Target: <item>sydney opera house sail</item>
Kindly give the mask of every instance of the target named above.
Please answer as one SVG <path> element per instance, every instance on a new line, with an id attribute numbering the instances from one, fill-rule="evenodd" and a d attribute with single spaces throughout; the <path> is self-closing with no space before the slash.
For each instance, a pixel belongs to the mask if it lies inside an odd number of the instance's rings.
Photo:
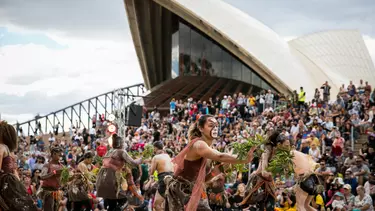
<path id="1" fill-rule="evenodd" d="M 194 86 L 198 89 L 213 95 L 225 94 L 228 90 L 249 93 L 256 93 L 262 90 L 271 89 L 288 95 L 303 86 L 311 98 L 314 89 L 319 87 L 327 80 L 332 86 L 333 92 L 337 92 L 342 83 L 348 84 L 351 79 L 356 83 L 361 79 L 375 84 L 375 69 L 360 32 L 353 30 L 331 31 L 312 34 L 287 42 L 271 29 L 242 11 L 220 0 L 124 0 L 133 40 L 146 86 L 153 91 L 164 86 L 174 87 L 171 90 L 182 98 L 194 91 L 183 87 Z M 195 96 L 201 98 L 212 97 L 202 93 Z M 210 85 L 201 85 L 203 82 Z"/>

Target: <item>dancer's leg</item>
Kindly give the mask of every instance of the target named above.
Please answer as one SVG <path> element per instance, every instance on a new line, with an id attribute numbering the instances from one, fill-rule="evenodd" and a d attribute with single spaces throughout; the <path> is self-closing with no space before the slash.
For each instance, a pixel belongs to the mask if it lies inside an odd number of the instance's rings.
<path id="1" fill-rule="evenodd" d="M 304 203 L 305 210 L 308 211 L 317 211 L 316 209 L 311 206 L 310 205 L 311 202 L 314 197 L 314 196 L 309 195 L 306 199 Z"/>
<path id="2" fill-rule="evenodd" d="M 160 211 L 164 210 L 163 208 L 164 198 L 160 195 L 159 191 L 157 191 L 155 197 L 154 207 L 154 211 Z"/>

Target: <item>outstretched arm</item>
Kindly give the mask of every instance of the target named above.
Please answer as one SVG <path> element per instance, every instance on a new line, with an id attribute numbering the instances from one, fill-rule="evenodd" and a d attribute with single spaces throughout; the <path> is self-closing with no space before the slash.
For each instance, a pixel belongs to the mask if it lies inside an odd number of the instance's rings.
<path id="1" fill-rule="evenodd" d="M 132 159 L 129 155 L 125 150 L 123 150 L 122 155 L 122 156 L 125 161 L 133 166 L 137 166 L 141 164 L 142 160 L 141 158 L 136 160 Z"/>
<path id="2" fill-rule="evenodd" d="M 250 151 L 246 160 L 239 160 L 235 157 L 231 155 L 226 153 L 222 153 L 209 147 L 204 141 L 198 141 L 194 144 L 193 148 L 198 155 L 204 158 L 211 159 L 211 160 L 225 163 L 234 164 L 245 164 L 251 162 L 251 161 L 253 157 L 253 153 L 256 148 L 254 148 Z"/>

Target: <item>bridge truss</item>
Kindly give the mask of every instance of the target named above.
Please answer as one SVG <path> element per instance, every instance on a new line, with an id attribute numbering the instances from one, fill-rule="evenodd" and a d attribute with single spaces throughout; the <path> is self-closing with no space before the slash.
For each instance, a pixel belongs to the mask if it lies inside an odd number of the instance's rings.
<path id="1" fill-rule="evenodd" d="M 123 135 L 125 127 L 125 109 L 127 105 L 142 98 L 145 94 L 147 90 L 143 84 L 136 84 L 131 86 L 118 89 L 93 97 L 48 114 L 44 115 L 37 115 L 34 119 L 14 125 L 19 132 L 22 127 L 23 134 L 27 136 L 34 135 L 38 135 L 41 133 L 46 134 L 53 131 L 58 126 L 59 132 L 68 132 L 70 127 L 82 128 L 86 128 L 88 129 L 92 127 L 92 121 L 94 116 L 99 120 L 99 115 L 104 115 L 106 119 L 110 114 L 114 114 L 116 118 L 115 121 L 117 123 L 120 135 Z"/>

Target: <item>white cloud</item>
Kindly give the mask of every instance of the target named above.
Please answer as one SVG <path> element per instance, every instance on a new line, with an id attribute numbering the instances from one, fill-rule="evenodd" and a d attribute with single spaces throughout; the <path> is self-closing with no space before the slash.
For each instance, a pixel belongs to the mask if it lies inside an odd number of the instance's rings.
<path id="1" fill-rule="evenodd" d="M 95 93 L 128 85 L 137 82 L 142 82 L 142 78 L 140 72 L 138 63 L 132 43 L 127 42 L 121 43 L 107 42 L 103 41 L 99 42 L 81 41 L 82 42 L 71 41 L 68 49 L 59 50 L 49 49 L 43 46 L 34 44 L 22 45 L 5 46 L 1 48 L 0 64 L 2 71 L 2 76 L 0 79 L 0 93 L 23 95 L 28 92 L 33 91 L 39 91 L 48 93 L 48 95 L 57 95 L 73 91 L 89 91 L 96 87 Z M 20 85 L 8 84 L 7 81 L 13 78 L 29 76 L 35 81 L 27 85 Z"/>
<path id="2" fill-rule="evenodd" d="M 143 82 L 143 80 L 134 48 L 133 44 L 130 40 L 123 42 L 104 41 L 106 40 L 96 41 L 73 39 L 50 34 L 54 39 L 60 43 L 68 46 L 68 48 L 62 49 L 51 49 L 41 45 L 30 44 L 24 45 L 11 45 L 0 47 L 0 64 L 2 76 L 0 78 L 0 94 L 7 96 L 17 96 L 25 101 L 24 104 L 34 108 L 33 113 L 15 115 L 7 99 L 0 99 L 0 111 L 4 119 L 14 122 L 15 119 L 23 120 L 27 117 L 33 117 L 37 113 L 51 112 L 77 102 L 72 102 L 68 99 L 71 92 L 77 96 L 81 96 L 82 100 L 117 88 L 124 87 Z M 55 105 L 47 110 L 39 110 L 40 104 L 47 103 L 38 101 L 30 102 L 28 97 L 25 96 L 30 93 L 39 93 L 45 101 L 48 101 L 48 97 L 55 98 L 63 95 L 59 108 Z M 24 113 L 21 109 L 18 113 Z"/>

